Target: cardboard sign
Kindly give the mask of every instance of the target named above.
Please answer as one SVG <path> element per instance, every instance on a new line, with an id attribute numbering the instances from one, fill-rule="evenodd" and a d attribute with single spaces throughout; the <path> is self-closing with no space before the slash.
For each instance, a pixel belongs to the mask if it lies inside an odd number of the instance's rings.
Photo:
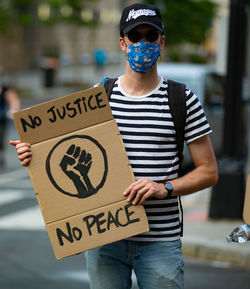
<path id="1" fill-rule="evenodd" d="M 32 159 L 28 167 L 34 189 L 55 254 L 57 259 L 76 254 L 99 246 L 148 231 L 148 223 L 143 206 L 134 206 L 127 202 L 122 193 L 134 179 L 133 173 L 127 157 L 120 133 L 111 111 L 103 85 L 98 87 L 82 91 L 16 112 L 13 117 L 21 141 L 30 143 L 32 148 Z"/>
<path id="2" fill-rule="evenodd" d="M 246 189 L 245 196 L 244 207 L 243 212 L 243 216 L 244 222 L 248 224 L 249 226 L 250 224 L 250 173 L 248 176 Z"/>

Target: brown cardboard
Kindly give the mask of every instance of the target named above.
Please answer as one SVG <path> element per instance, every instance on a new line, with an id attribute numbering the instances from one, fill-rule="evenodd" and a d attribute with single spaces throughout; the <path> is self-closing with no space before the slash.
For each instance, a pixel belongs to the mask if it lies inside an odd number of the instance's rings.
<path id="1" fill-rule="evenodd" d="M 148 231 L 148 224 L 143 206 L 131 206 L 126 200 L 122 193 L 134 179 L 133 175 L 116 122 L 113 117 L 103 85 L 98 87 L 82 91 L 17 112 L 13 115 L 16 127 L 21 141 L 31 143 L 32 151 L 32 159 L 28 168 L 34 189 L 55 254 L 58 259 L 72 255 L 137 234 Z"/>
<path id="2" fill-rule="evenodd" d="M 248 224 L 249 226 L 250 224 L 250 173 L 248 176 L 246 189 L 245 196 L 244 207 L 243 212 L 243 216 L 244 222 Z"/>
<path id="3" fill-rule="evenodd" d="M 22 141 L 32 144 L 68 133 L 113 119 L 104 88 L 102 89 L 97 87 L 78 92 L 64 97 L 49 101 L 40 105 L 33 106 L 13 114 L 15 122 L 16 128 Z"/>
<path id="4" fill-rule="evenodd" d="M 126 201 L 117 202 L 113 204 L 93 210 L 90 212 L 80 214 L 47 225 L 47 229 L 51 239 L 54 243 L 54 252 L 58 259 L 103 245 L 112 242 L 123 239 L 129 236 L 138 234 L 142 232 L 142 227 L 147 228 L 148 223 L 142 206 L 134 206 Z"/>

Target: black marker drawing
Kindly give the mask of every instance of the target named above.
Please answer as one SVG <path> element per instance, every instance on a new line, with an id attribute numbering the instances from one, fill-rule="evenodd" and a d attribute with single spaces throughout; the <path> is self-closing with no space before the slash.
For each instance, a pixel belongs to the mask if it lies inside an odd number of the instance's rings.
<path id="1" fill-rule="evenodd" d="M 86 198 L 91 196 L 97 193 L 103 186 L 106 180 L 108 169 L 107 155 L 103 147 L 96 140 L 89 136 L 85 135 L 76 135 L 65 138 L 61 140 L 53 147 L 48 156 L 46 160 L 46 170 L 49 178 L 54 187 L 62 193 L 72 197 L 82 198 Z M 68 142 L 69 144 L 68 148 L 62 156 L 60 160 L 58 160 L 58 166 L 63 172 L 66 178 L 68 178 L 73 183 L 77 193 L 68 192 L 64 189 L 58 184 L 53 176 L 51 168 L 51 159 L 53 154 L 64 142 Z M 98 149 L 101 153 L 103 160 L 104 171 L 100 182 L 95 188 L 91 181 L 89 176 L 89 172 L 92 166 L 93 159 L 92 158 L 92 154 L 84 149 L 84 142 L 89 141 L 94 145 L 95 150 Z M 83 142 L 83 148 L 79 144 L 79 140 Z M 78 141 L 78 145 L 74 144 Z"/>
<path id="2" fill-rule="evenodd" d="M 64 156 L 60 164 L 60 166 L 63 171 L 73 182 L 78 192 L 78 198 L 84 198 L 93 195 L 95 191 L 88 176 L 88 173 L 92 163 L 92 157 L 90 153 L 85 153 L 87 152 L 79 147 L 72 144 L 69 148 L 67 152 Z M 80 172 L 80 177 L 79 175 L 77 172 Z"/>

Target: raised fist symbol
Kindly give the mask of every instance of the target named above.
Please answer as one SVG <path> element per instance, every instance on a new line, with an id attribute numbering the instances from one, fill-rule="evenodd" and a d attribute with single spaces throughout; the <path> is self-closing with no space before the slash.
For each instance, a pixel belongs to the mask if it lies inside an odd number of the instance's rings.
<path id="1" fill-rule="evenodd" d="M 89 171 L 92 164 L 92 157 L 90 153 L 87 153 L 83 148 L 83 150 L 78 146 L 72 144 L 68 149 L 66 153 L 63 157 L 60 163 L 60 166 L 63 171 L 73 182 L 76 188 L 78 193 L 77 198 L 85 198 L 90 196 L 96 193 L 96 189 L 92 185 L 88 176 Z"/>

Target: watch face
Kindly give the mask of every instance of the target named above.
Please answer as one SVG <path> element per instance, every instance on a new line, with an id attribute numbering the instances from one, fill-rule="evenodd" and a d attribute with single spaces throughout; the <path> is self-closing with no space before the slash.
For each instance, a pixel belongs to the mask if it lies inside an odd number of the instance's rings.
<path id="1" fill-rule="evenodd" d="M 173 187 L 171 183 L 166 183 L 165 186 L 168 191 L 171 192 L 173 191 Z"/>

